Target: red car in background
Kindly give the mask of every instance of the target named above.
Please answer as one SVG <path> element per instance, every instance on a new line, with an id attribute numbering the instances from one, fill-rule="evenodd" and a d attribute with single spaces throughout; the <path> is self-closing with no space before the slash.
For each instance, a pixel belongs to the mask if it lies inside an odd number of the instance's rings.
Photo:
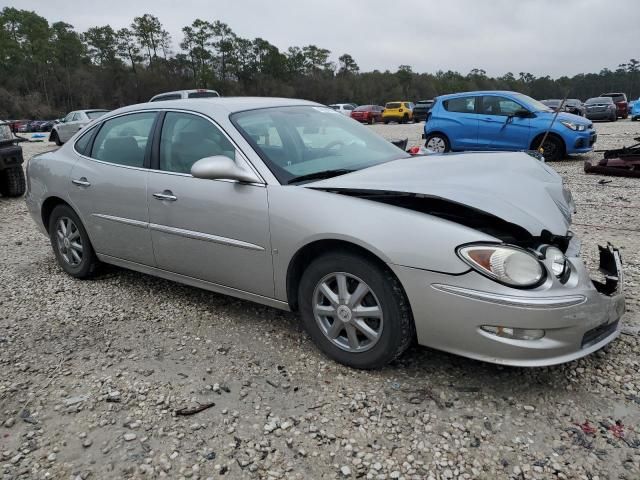
<path id="1" fill-rule="evenodd" d="M 625 119 L 629 116 L 629 108 L 627 99 L 626 94 L 622 93 L 604 93 L 599 96 L 602 97 L 611 97 L 616 106 L 617 113 L 617 117 Z"/>
<path id="2" fill-rule="evenodd" d="M 360 122 L 372 124 L 382 121 L 382 114 L 384 107 L 376 105 L 363 105 L 355 108 L 351 113 L 351 118 Z"/>

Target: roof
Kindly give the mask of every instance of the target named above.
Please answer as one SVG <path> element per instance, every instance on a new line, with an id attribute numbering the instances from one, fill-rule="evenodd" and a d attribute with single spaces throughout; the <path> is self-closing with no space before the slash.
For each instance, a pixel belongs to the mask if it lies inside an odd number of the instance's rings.
<path id="1" fill-rule="evenodd" d="M 231 113 L 242 111 L 262 108 L 305 105 L 314 106 L 323 106 L 312 101 L 285 98 L 269 97 L 211 97 L 209 98 L 199 98 L 158 101 L 132 105 L 118 109 L 117 112 L 123 112 L 135 110 L 164 108 L 194 110 L 208 110 L 213 108 Z"/>
<path id="2" fill-rule="evenodd" d="M 496 90 L 486 90 L 482 91 L 472 91 L 460 92 L 438 96 L 438 99 L 444 99 L 456 97 L 466 95 L 497 95 L 501 94 L 503 95 L 507 95 L 522 94 L 519 92 L 514 91 Z"/>

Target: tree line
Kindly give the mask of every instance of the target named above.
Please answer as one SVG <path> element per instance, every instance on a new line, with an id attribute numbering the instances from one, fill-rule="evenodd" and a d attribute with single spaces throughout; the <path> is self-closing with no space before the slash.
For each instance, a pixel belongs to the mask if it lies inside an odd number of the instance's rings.
<path id="1" fill-rule="evenodd" d="M 115 30 L 109 25 L 91 27 L 86 32 L 77 32 L 72 25 L 62 21 L 51 23 L 35 12 L 6 7 L 0 11 L 0 118 L 54 118 L 79 108 L 116 108 L 124 105 L 146 101 L 153 95 L 165 91 L 192 88 L 214 88 L 226 96 L 239 95 L 278 96 L 308 99 L 323 103 L 346 102 L 382 104 L 388 101 L 429 99 L 441 94 L 478 89 L 502 89 L 519 91 L 537 98 L 588 98 L 606 91 L 623 91 L 632 98 L 640 97 L 640 62 L 633 58 L 616 69 L 553 79 L 549 76 L 537 77 L 528 72 L 508 73 L 499 77 L 491 77 L 478 67 L 465 74 L 450 70 L 433 73 L 417 73 L 408 65 L 400 65 L 396 71 L 361 71 L 353 57 L 347 53 L 340 55 L 337 62 L 331 61 L 331 51 L 314 45 L 292 46 L 283 51 L 262 38 L 248 39 L 236 35 L 229 25 L 222 22 L 197 19 L 183 29 L 177 52 L 171 37 L 158 18 L 150 14 L 134 17 L 129 27 Z"/>

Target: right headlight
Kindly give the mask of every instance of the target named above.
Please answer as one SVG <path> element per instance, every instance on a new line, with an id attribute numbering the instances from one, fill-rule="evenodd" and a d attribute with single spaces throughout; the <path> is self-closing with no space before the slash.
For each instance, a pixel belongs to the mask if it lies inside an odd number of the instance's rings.
<path id="1" fill-rule="evenodd" d="M 535 255 L 518 247 L 506 245 L 482 244 L 460 246 L 457 250 L 459 257 L 475 270 L 480 273 L 500 283 L 517 288 L 532 288 L 540 284 L 545 279 L 545 269 Z"/>

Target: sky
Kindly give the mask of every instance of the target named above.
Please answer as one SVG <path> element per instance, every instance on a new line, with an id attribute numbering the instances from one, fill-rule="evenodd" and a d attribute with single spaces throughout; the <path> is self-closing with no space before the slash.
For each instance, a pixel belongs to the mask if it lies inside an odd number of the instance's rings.
<path id="1" fill-rule="evenodd" d="M 71 0 L 44 0 L 14 1 L 0 0 L 0 5 L 32 10 L 53 22 L 61 20 L 71 24 L 80 32 L 92 27 L 109 24 L 115 29 L 128 26 L 134 17 L 148 12 L 158 17 L 172 37 L 175 51 L 182 39 L 181 28 L 197 19 L 226 22 L 237 35 L 247 38 L 262 37 L 282 50 L 292 46 L 316 45 L 330 50 L 333 62 L 343 53 L 351 53 L 362 71 L 395 69 L 402 64 L 410 65 L 415 72 L 458 71 L 465 74 L 474 68 L 485 69 L 490 76 L 523 72 L 552 77 L 597 72 L 606 67 L 612 69 L 632 58 L 640 58 L 640 0 L 308 0 L 113 0 L 103 1 Z"/>

